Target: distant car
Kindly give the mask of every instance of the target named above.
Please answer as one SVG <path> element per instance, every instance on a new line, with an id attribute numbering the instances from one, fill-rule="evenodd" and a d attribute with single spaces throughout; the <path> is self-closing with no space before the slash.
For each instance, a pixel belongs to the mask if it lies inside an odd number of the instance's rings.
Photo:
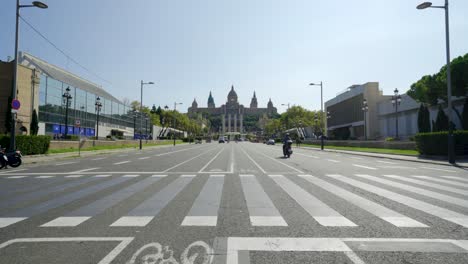
<path id="1" fill-rule="evenodd" d="M 266 144 L 269 145 L 275 145 L 275 140 L 273 139 L 269 139 Z"/>
<path id="2" fill-rule="evenodd" d="M 195 144 L 202 144 L 202 140 L 200 139 L 196 139 L 195 142 Z"/>
<path id="3" fill-rule="evenodd" d="M 226 141 L 224 137 L 219 137 L 218 142 L 221 143 L 226 143 Z"/>

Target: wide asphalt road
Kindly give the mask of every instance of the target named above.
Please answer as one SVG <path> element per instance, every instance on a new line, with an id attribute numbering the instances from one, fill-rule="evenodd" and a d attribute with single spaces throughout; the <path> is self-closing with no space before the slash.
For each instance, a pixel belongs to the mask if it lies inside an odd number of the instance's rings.
<path id="1" fill-rule="evenodd" d="M 280 146 L 268 146 L 261 144 L 232 142 L 225 144 L 217 143 L 163 147 L 51 162 L 0 171 L 0 263 L 66 263 L 70 264 L 99 263 L 178 263 L 182 264 L 197 263 L 257 263 L 261 264 L 280 263 L 375 263 L 468 263 L 468 171 L 454 167 L 341 154 L 296 147 L 290 160 L 282 158 Z"/>

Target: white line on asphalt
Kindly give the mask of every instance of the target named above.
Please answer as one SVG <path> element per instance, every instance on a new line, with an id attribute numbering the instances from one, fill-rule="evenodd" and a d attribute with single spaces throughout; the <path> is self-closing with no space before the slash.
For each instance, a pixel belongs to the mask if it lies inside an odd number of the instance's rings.
<path id="1" fill-rule="evenodd" d="M 362 160 L 364 158 L 358 157 L 350 157 L 350 158 L 358 160 Z"/>
<path id="2" fill-rule="evenodd" d="M 339 163 L 341 161 L 330 159 L 325 159 L 328 161 L 336 163 Z"/>
<path id="3" fill-rule="evenodd" d="M 52 178 L 56 176 L 37 176 L 39 177 L 34 177 L 39 179 L 48 178 Z"/>
<path id="4" fill-rule="evenodd" d="M 183 152 L 183 151 L 187 151 L 200 148 L 203 146 L 199 146 L 201 147 L 196 147 L 185 149 L 183 149 L 175 151 L 163 153 L 155 155 L 155 157 L 157 157 L 167 155 L 174 153 Z"/>
<path id="5" fill-rule="evenodd" d="M 103 157 L 99 158 L 91 159 L 94 161 L 102 160 L 108 158 L 106 157 Z"/>
<path id="6" fill-rule="evenodd" d="M 465 182 L 468 182 L 468 179 L 465 179 L 460 177 L 454 176 L 440 176 L 444 178 L 452 179 Z"/>
<path id="7" fill-rule="evenodd" d="M 382 161 L 378 160 L 376 162 L 387 164 L 399 164 L 397 163 L 385 161 Z"/>
<path id="8" fill-rule="evenodd" d="M 92 217 L 83 216 L 79 216 L 81 217 L 59 217 L 53 220 L 42 225 L 40 226 L 43 227 L 65 227 L 76 226 L 86 221 Z"/>
<path id="9" fill-rule="evenodd" d="M 132 178 L 138 177 L 141 175 L 135 174 L 129 174 L 121 176 L 123 177 L 127 177 Z"/>
<path id="10" fill-rule="evenodd" d="M 98 168 L 92 168 L 80 170 L 72 172 L 69 173 L 80 173 L 84 172 L 89 171 L 100 169 L 100 167 L 96 167 Z"/>
<path id="11" fill-rule="evenodd" d="M 8 170 L 1 172 L 0 173 L 1 174 L 14 173 L 15 172 L 24 171 L 28 169 L 17 169 L 15 170 Z"/>
<path id="12" fill-rule="evenodd" d="M 153 175 L 150 177 L 166 177 L 167 175 L 168 174 L 165 175 L 159 174 L 157 175 Z"/>
<path id="13" fill-rule="evenodd" d="M 383 176 L 396 179 L 403 181 L 409 182 L 425 186 L 450 192 L 457 193 L 463 195 L 468 196 L 468 190 L 452 187 L 442 185 L 431 182 L 428 182 L 416 179 L 410 178 L 394 175 L 383 175 Z M 437 182 L 439 181 L 446 184 L 452 185 L 455 183 L 450 181 L 445 181 L 441 179 L 431 179 L 430 177 L 424 176 L 414 176 L 421 179 L 425 179 L 430 181 L 433 180 Z M 468 187 L 468 184 L 457 183 L 459 187 Z"/>
<path id="14" fill-rule="evenodd" d="M 28 176 L 10 176 L 12 177 L 7 177 L 7 178 L 11 179 L 15 179 L 24 178 Z"/>
<path id="15" fill-rule="evenodd" d="M 154 217 L 152 216 L 125 216 L 120 218 L 112 224 L 110 226 L 116 227 L 114 226 L 121 227 L 129 226 L 136 227 L 142 227 L 147 225 Z"/>
<path id="16" fill-rule="evenodd" d="M 198 171 L 199 173 L 204 171 L 204 169 L 206 169 L 209 165 L 210 164 L 220 155 L 223 150 L 224 152 L 224 148 L 222 148 L 213 158 L 208 161 L 208 163 L 207 163 Z"/>
<path id="17" fill-rule="evenodd" d="M 163 173 L 180 166 L 181 165 L 182 165 L 195 159 L 215 149 L 216 148 L 212 148 L 208 150 L 203 152 L 196 156 L 186 160 L 171 167 L 161 172 L 163 172 Z"/>
<path id="18" fill-rule="evenodd" d="M 183 221 L 181 225 L 184 226 L 216 226 L 217 224 L 217 216 L 186 216 Z"/>
<path id="19" fill-rule="evenodd" d="M 266 155 L 266 154 L 258 152 L 257 152 L 270 159 L 285 166 L 294 170 L 299 173 L 305 173 L 301 171 L 302 170 L 297 169 L 294 167 L 287 164 L 276 159 Z"/>
<path id="20" fill-rule="evenodd" d="M 0 228 L 2 228 L 13 224 L 24 220 L 27 218 L 25 217 L 0 217 Z M 0 247 L 1 249 L 1 245 Z"/>
<path id="21" fill-rule="evenodd" d="M 457 171 L 451 170 L 442 169 L 430 167 L 421 167 L 419 168 L 425 169 L 438 171 L 449 172 L 455 172 Z"/>
<path id="22" fill-rule="evenodd" d="M 377 168 L 370 167 L 356 164 L 352 164 L 353 166 L 367 169 L 372 170 L 377 170 Z"/>
<path id="23" fill-rule="evenodd" d="M 129 161 L 121 161 L 123 162 L 112 163 L 115 165 L 119 165 L 131 162 Z"/>
<path id="24" fill-rule="evenodd" d="M 102 178 L 109 177 L 112 175 L 108 174 L 103 174 L 94 176 L 95 177 Z"/>
<path id="25" fill-rule="evenodd" d="M 468 216 L 431 204 L 397 193 L 379 187 L 339 175 L 335 174 L 326 174 L 328 176 L 353 186 L 378 195 L 387 199 L 395 201 L 399 203 L 416 209 L 424 212 L 428 214 L 436 216 L 450 222 L 460 225 L 464 227 L 468 227 Z"/>
<path id="26" fill-rule="evenodd" d="M 184 174 L 179 177 L 196 177 L 196 175 L 192 174 Z"/>
<path id="27" fill-rule="evenodd" d="M 294 152 L 298 155 L 299 155 L 312 158 L 318 159 L 320 157 L 310 155 L 306 155 L 298 152 Z"/>
<path id="28" fill-rule="evenodd" d="M 73 164 L 78 163 L 79 162 L 63 162 L 65 163 L 61 163 L 55 164 L 55 166 L 59 166 Z"/>
<path id="29" fill-rule="evenodd" d="M 234 151 L 234 147 L 232 146 L 231 150 L 230 165 L 229 167 L 230 171 L 229 173 L 234 173 L 235 161 Z"/>
<path id="30" fill-rule="evenodd" d="M 241 146 L 241 149 L 244 153 L 257 167 L 264 173 L 266 173 L 266 171 L 254 160 L 253 159 Z"/>
<path id="31" fill-rule="evenodd" d="M 139 158 L 139 160 L 143 160 L 151 158 L 149 157 L 143 157 Z"/>
<path id="32" fill-rule="evenodd" d="M 69 176 L 65 176 L 65 178 L 78 178 L 83 176 L 85 175 L 67 175 Z"/>

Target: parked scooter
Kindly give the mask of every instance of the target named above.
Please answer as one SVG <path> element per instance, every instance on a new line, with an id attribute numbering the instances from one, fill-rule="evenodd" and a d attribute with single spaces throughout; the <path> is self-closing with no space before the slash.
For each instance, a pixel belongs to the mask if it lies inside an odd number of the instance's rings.
<path id="1" fill-rule="evenodd" d="M 286 144 L 283 145 L 283 153 L 284 157 L 290 158 L 290 157 L 292 154 L 293 153 L 292 148 L 293 141 L 289 139 L 289 140 L 286 141 Z"/>
<path id="2" fill-rule="evenodd" d="M 19 167 L 22 163 L 22 158 L 21 160 L 22 155 L 20 151 L 18 150 L 10 152 L 7 152 L 5 148 L 2 148 L 0 152 L 0 169 L 6 167 L 8 165 L 12 167 Z"/>

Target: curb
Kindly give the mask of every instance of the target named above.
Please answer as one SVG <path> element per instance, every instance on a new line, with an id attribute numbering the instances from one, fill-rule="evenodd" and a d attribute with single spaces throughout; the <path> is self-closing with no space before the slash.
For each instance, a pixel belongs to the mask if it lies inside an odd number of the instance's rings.
<path id="1" fill-rule="evenodd" d="M 464 165 L 465 164 L 457 164 L 453 165 L 447 162 L 443 162 L 439 160 L 427 160 L 407 159 L 403 158 L 396 155 L 394 156 L 390 156 L 391 154 L 385 154 L 389 156 L 382 156 L 377 153 L 370 153 L 354 151 L 353 152 L 340 150 L 330 149 L 324 149 L 324 151 L 345 154 L 352 155 L 356 155 L 369 157 L 380 158 L 384 158 L 394 160 L 396 160 L 414 162 L 430 164 L 445 165 L 443 166 L 456 167 L 461 168 L 468 169 L 468 164 Z M 308 149 L 317 151 L 321 151 L 322 150 L 316 148 L 310 147 L 298 147 L 304 149 Z M 415 157 L 413 156 L 407 156 L 410 157 Z M 400 155 L 403 156 L 405 155 Z"/>

